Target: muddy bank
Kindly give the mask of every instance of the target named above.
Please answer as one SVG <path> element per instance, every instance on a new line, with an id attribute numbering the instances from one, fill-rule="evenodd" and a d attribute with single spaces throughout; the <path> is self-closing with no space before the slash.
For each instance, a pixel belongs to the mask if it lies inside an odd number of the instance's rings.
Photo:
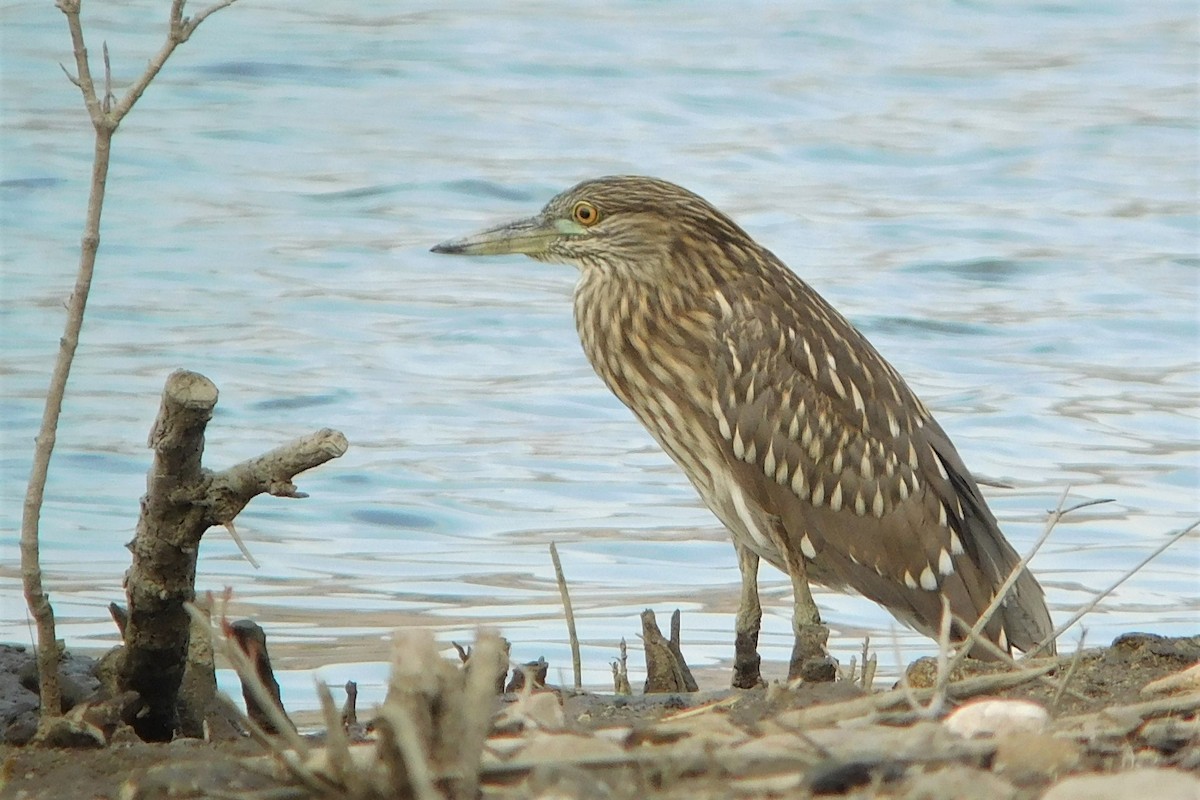
<path id="1" fill-rule="evenodd" d="M 1131 633 L 1104 647 L 1041 664 L 1044 677 L 967 673 L 949 687 L 944 711 L 934 714 L 933 666 L 921 661 L 909 668 L 911 691 L 867 692 L 853 682 L 769 687 L 759 690 L 623 696 L 553 692 L 507 695 L 492 722 L 480 769 L 480 796 L 490 798 L 733 798 L 806 796 L 1037 798 L 1055 786 L 1053 798 L 1104 797 L 1104 786 L 1120 792 L 1110 796 L 1200 797 L 1200 722 L 1200 685 L 1192 669 L 1200 660 L 1200 637 L 1174 638 Z M 3 746 L 3 798 L 105 798 L 298 797 L 321 796 L 265 755 L 263 746 L 243 737 L 215 743 L 193 739 L 150 745 L 115 730 L 107 747 L 63 749 Z M 1047 711 L 1045 719 L 1019 721 L 1011 731 L 969 737 L 945 716 L 981 697 L 1031 701 Z M 6 709 L 16 708 L 9 690 L 21 680 L 10 672 L 0 679 Z M 377 746 L 369 740 L 350 747 L 357 760 Z M 7 650 L 1 663 L 11 667 L 19 655 Z M 324 796 L 348 796 L 330 784 Z M 1162 685 L 1164 678 L 1181 675 L 1177 686 Z M 1086 783 L 1089 776 L 1104 778 L 1100 788 Z M 322 758 L 318 743 L 310 759 Z"/>

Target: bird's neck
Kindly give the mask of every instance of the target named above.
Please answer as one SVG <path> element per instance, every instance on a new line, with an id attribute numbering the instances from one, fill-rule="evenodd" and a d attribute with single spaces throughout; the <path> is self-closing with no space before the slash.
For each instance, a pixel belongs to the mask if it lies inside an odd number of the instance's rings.
<path id="1" fill-rule="evenodd" d="M 673 426 L 696 423 L 710 415 L 701 411 L 711 394 L 712 356 L 697 348 L 697 343 L 711 341 L 710 331 L 716 320 L 713 301 L 670 287 L 631 283 L 602 273 L 585 271 L 576 288 L 574 302 L 575 322 L 586 355 L 600 378 L 636 415 L 671 455 L 676 457 Z"/>

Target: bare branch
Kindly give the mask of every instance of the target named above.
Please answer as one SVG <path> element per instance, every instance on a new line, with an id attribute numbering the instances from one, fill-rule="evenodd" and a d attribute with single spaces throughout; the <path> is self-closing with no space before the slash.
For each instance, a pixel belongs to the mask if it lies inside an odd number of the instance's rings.
<path id="1" fill-rule="evenodd" d="M 114 98 L 112 90 L 112 75 L 110 57 L 106 41 L 102 43 L 102 49 L 105 72 L 105 91 L 102 103 L 102 109 L 106 116 L 109 114 Z"/>
<path id="2" fill-rule="evenodd" d="M 210 15 L 233 4 L 237 0 L 221 0 L 221 1 L 201 11 L 193 17 L 182 21 L 187 30 L 187 34 L 184 38 L 190 37 L 191 33 Z M 182 8 L 183 3 L 179 2 Z"/>
<path id="3" fill-rule="evenodd" d="M 76 62 L 77 79 L 71 81 L 80 88 L 90 119 L 98 131 L 105 125 L 105 116 L 97 98 L 88 60 L 88 56 L 80 18 L 80 0 L 59 0 L 56 4 L 65 16 L 72 41 L 74 55 Z"/>
<path id="4" fill-rule="evenodd" d="M 1061 624 L 1044 640 L 1026 654 L 1026 658 L 1034 656 L 1063 633 L 1070 628 L 1104 599 L 1151 561 L 1156 558 L 1184 537 L 1200 526 L 1200 519 L 1173 535 L 1136 565 L 1132 567 L 1107 588 L 1100 592 L 1088 603 L 1079 609 L 1065 622 Z"/>
<path id="5" fill-rule="evenodd" d="M 78 78 L 71 74 L 63 64 L 60 61 L 59 64 L 60 68 L 69 81 L 74 85 L 81 88 L 81 84 Z"/>
<path id="6" fill-rule="evenodd" d="M 150 61 L 145 71 L 129 88 L 108 116 L 114 129 L 138 100 L 162 68 L 176 47 L 188 39 L 202 21 L 210 15 L 221 9 L 231 5 L 237 0 L 223 0 L 206 9 L 189 20 L 182 17 L 184 2 L 180 0 L 173 0 L 170 16 L 168 36 L 162 47 Z"/>
<path id="7" fill-rule="evenodd" d="M 1081 637 L 1080 641 L 1070 663 L 1067 671 L 1060 681 L 1050 704 L 1050 709 L 1051 714 L 1056 713 L 1063 697 L 1082 660 L 1084 649 L 1084 637 Z"/>

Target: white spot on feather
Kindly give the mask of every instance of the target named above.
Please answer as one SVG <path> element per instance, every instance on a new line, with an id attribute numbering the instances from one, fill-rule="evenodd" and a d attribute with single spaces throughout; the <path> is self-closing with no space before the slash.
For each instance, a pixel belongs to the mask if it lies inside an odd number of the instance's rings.
<path id="1" fill-rule="evenodd" d="M 866 503 L 861 490 L 855 494 L 854 507 L 855 513 L 859 516 L 864 516 L 866 512 Z"/>
<path id="2" fill-rule="evenodd" d="M 829 375 L 836 393 L 841 399 L 845 400 L 847 395 L 843 384 L 836 372 L 830 371 Z"/>
<path id="3" fill-rule="evenodd" d="M 873 479 L 873 466 L 871 461 L 869 452 L 865 451 L 860 463 L 860 471 L 863 477 L 868 480 Z"/>
<path id="4" fill-rule="evenodd" d="M 839 448 L 833 455 L 831 469 L 833 473 L 841 473 L 843 469 L 843 451 Z"/>
<path id="5" fill-rule="evenodd" d="M 945 548 L 940 552 L 938 566 L 940 575 L 947 576 L 953 574 L 954 568 L 950 553 Z"/>
<path id="6" fill-rule="evenodd" d="M 741 435 L 740 428 L 735 428 L 733 432 L 732 445 L 735 456 L 740 459 L 744 458 L 745 448 Z"/>
<path id="7" fill-rule="evenodd" d="M 903 577 L 904 582 L 907 587 L 914 590 L 918 588 L 918 584 L 917 583 L 911 574 L 911 572 L 906 570 Z"/>
<path id="8" fill-rule="evenodd" d="M 743 493 L 741 489 L 727 472 L 719 476 L 729 494 L 735 512 L 753 541 L 763 553 L 772 553 L 776 551 L 776 544 L 758 528 L 753 515 L 748 507 Z"/>
<path id="9" fill-rule="evenodd" d="M 818 377 L 818 366 L 815 358 L 808 341 L 803 339 L 803 345 L 811 375 L 814 379 Z"/>
<path id="10" fill-rule="evenodd" d="M 805 481 L 803 472 L 798 468 L 792 476 L 791 486 L 792 490 L 797 496 L 802 497 L 806 495 Z"/>
<path id="11" fill-rule="evenodd" d="M 900 432 L 898 421 L 893 411 L 889 407 L 886 411 L 890 434 L 894 437 L 898 437 Z"/>
<path id="12" fill-rule="evenodd" d="M 947 527 L 947 517 L 946 510 L 944 504 L 939 502 L 938 506 L 939 510 L 939 525 L 943 527 Z"/>
<path id="13" fill-rule="evenodd" d="M 906 480 L 901 476 L 897 484 L 898 494 L 902 501 L 908 499 L 909 495 L 909 488 Z"/>
<path id="14" fill-rule="evenodd" d="M 811 501 L 813 505 L 818 507 L 822 505 L 825 495 L 823 482 L 818 480 L 815 484 L 811 496 Z"/>
<path id="15" fill-rule="evenodd" d="M 727 318 L 732 316 L 732 309 L 730 304 L 722 291 L 718 290 L 713 293 L 717 303 L 720 308 L 723 317 Z"/>
<path id="16" fill-rule="evenodd" d="M 955 531 L 951 530 L 950 533 L 950 551 L 952 555 L 960 555 L 964 553 L 963 545 L 959 537 Z"/>
<path id="17" fill-rule="evenodd" d="M 873 515 L 877 518 L 882 518 L 884 511 L 884 501 L 881 488 L 877 486 L 875 495 L 872 506 Z"/>
<path id="18" fill-rule="evenodd" d="M 940 456 L 933 450 L 934 462 L 940 475 L 945 480 L 949 480 L 947 472 Z"/>
<path id="19" fill-rule="evenodd" d="M 922 588 L 932 592 L 937 589 L 937 581 L 930 567 L 926 565 L 920 576 L 920 584 Z"/>
<path id="20" fill-rule="evenodd" d="M 789 476 L 789 466 L 785 458 L 779 461 L 778 467 L 775 473 L 775 480 L 780 485 L 787 485 Z"/>
<path id="21" fill-rule="evenodd" d="M 723 438 L 728 441 L 732 436 L 728 420 L 725 415 L 715 395 L 712 400 L 712 408 L 714 415 L 717 419 L 720 433 Z"/>
<path id="22" fill-rule="evenodd" d="M 811 560 L 816 558 L 817 553 L 808 535 L 805 533 L 800 542 L 800 548 L 804 556 Z"/>
<path id="23" fill-rule="evenodd" d="M 831 510 L 835 511 L 835 512 L 840 510 L 842 506 L 842 488 L 840 482 L 835 484 L 831 494 L 829 502 Z"/>
<path id="24" fill-rule="evenodd" d="M 765 473 L 770 477 L 775 472 L 776 462 L 773 446 L 773 440 L 772 440 L 764 457 L 763 468 Z"/>
<path id="25" fill-rule="evenodd" d="M 861 394 L 857 386 L 853 381 L 849 381 L 853 403 L 856 409 L 861 412 L 865 412 L 865 405 Z"/>

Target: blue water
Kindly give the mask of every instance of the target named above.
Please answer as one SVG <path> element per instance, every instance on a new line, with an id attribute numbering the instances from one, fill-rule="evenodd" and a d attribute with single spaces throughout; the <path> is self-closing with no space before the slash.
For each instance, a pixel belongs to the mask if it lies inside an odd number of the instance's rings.
<path id="1" fill-rule="evenodd" d="M 725 681 L 738 579 L 731 547 L 681 475 L 591 372 L 576 341 L 569 306 L 575 271 L 516 258 L 479 261 L 432 256 L 432 243 L 538 209 L 551 195 L 585 177 L 629 171 L 663 176 L 699 192 L 736 218 L 857 323 L 927 401 L 981 479 L 1009 538 L 1024 551 L 1068 484 L 1074 499 L 1114 499 L 1066 517 L 1034 564 L 1060 620 L 1200 512 L 1200 226 L 1198 219 L 1197 19 L 1193 2 L 743 4 L 666 2 L 379 5 L 245 0 L 209 19 L 155 81 L 115 138 L 99 264 L 58 437 L 42 521 L 42 557 L 62 636 L 75 646 L 103 647 L 117 640 L 104 605 L 118 598 L 150 455 L 145 445 L 165 376 L 179 366 L 206 373 L 222 391 L 205 462 L 218 469 L 320 427 L 340 428 L 353 444 L 347 455 L 299 479 L 308 500 L 255 499 L 237 524 L 263 569 L 248 566 L 223 530 L 210 531 L 201 548 L 199 588 L 234 587 L 233 614 L 255 617 L 269 632 L 290 704 L 312 704 L 311 668 L 330 681 L 381 682 L 391 628 L 431 625 L 445 641 L 468 639 L 479 619 L 503 629 L 522 661 L 545 655 L 559 671 L 570 662 L 547 546 L 557 540 L 571 585 L 590 685 L 604 686 L 618 639 L 629 638 L 636 673 L 639 610 L 684 608 L 685 648 L 714 685 Z M 73 64 L 62 14 L 42 0 L 0 8 L 0 640 L 28 641 L 15 544 L 35 433 L 75 271 L 93 142 L 78 93 L 57 67 Z M 1200 538 L 1194 534 L 1122 587 L 1084 622 L 1092 644 L 1131 628 L 1178 635 L 1200 630 Z M 162 42 L 167 3 L 85 4 L 94 69 L 107 40 L 119 94 Z M 886 665 L 931 649 L 868 601 L 818 594 L 843 662 L 870 632 Z M 783 662 L 790 648 L 787 581 L 764 569 L 766 658 Z"/>

